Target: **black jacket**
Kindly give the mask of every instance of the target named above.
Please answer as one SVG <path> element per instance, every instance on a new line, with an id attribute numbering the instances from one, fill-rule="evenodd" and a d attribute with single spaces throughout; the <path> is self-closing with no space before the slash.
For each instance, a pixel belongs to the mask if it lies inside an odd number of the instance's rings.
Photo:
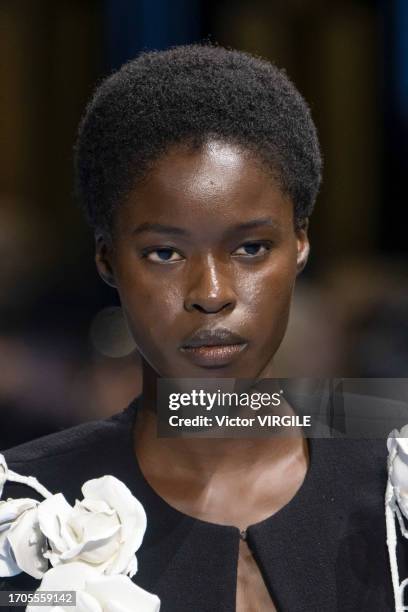
<path id="1" fill-rule="evenodd" d="M 279 612 L 391 612 L 394 608 L 387 549 L 383 500 L 386 483 L 386 446 L 384 440 L 310 439 L 310 466 L 303 484 L 291 502 L 269 518 L 247 529 L 248 542 Z M 142 475 L 133 452 L 132 428 L 139 403 L 137 399 L 122 413 L 107 420 L 85 424 L 35 441 L 7 451 L 5 455 L 9 467 L 18 473 L 34 476 L 52 492 L 63 492 L 70 503 L 82 498 L 81 487 L 86 480 L 110 474 L 124 481 L 146 509 L 148 523 L 145 539 L 137 554 L 139 569 L 133 581 L 161 598 L 161 612 L 234 612 L 235 608 L 239 530 L 231 526 L 221 526 L 192 518 L 171 507 L 151 488 Z M 1 590 L 35 590 L 40 583 L 23 573 L 13 579 L 0 579 Z M 34 491 L 22 485 L 8 483 L 2 497 L 37 497 Z"/>

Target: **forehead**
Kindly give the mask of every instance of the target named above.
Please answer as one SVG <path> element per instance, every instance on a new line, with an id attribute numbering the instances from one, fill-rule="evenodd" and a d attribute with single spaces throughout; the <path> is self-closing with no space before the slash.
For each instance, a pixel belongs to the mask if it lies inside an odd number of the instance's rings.
<path id="1" fill-rule="evenodd" d="M 119 221 L 122 226 L 136 223 L 151 222 L 165 223 L 171 221 L 172 225 L 194 226 L 202 231 L 214 231 L 214 221 L 219 228 L 230 223 L 250 221 L 254 217 L 270 215 L 276 223 L 293 221 L 293 206 L 288 197 L 283 194 L 277 182 L 254 153 L 237 145 L 212 140 L 199 147 L 192 148 L 185 145 L 175 146 L 153 163 L 145 179 L 132 190 L 119 215 Z"/>

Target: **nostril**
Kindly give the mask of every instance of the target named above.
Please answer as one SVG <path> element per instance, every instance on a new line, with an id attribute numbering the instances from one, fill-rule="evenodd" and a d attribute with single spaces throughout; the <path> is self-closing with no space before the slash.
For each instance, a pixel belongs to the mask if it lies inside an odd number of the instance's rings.
<path id="1" fill-rule="evenodd" d="M 199 310 L 201 312 L 206 312 L 206 311 L 201 305 L 197 304 L 193 304 L 193 308 Z"/>
<path id="2" fill-rule="evenodd" d="M 232 302 L 228 302 L 221 304 L 214 304 L 192 303 L 192 309 L 195 309 L 203 313 L 210 314 L 217 313 L 224 309 L 228 309 L 234 306 Z"/>

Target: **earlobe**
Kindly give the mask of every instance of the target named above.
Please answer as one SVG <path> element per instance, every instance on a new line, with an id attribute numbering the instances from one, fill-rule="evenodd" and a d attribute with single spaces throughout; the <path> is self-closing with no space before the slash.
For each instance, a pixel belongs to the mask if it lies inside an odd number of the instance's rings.
<path id="1" fill-rule="evenodd" d="M 308 219 L 305 219 L 303 223 L 302 227 L 297 230 L 297 274 L 301 273 L 305 267 L 307 263 L 310 251 L 310 245 L 308 237 Z"/>
<path id="2" fill-rule="evenodd" d="M 309 243 L 307 243 L 307 248 L 303 248 L 299 254 L 298 252 L 297 265 L 297 274 L 301 273 L 305 267 L 307 263 L 309 254 Z"/>
<path id="3" fill-rule="evenodd" d="M 100 234 L 95 236 L 95 261 L 98 272 L 103 281 L 113 288 L 116 288 L 115 277 L 111 259 L 112 250 L 104 236 Z"/>

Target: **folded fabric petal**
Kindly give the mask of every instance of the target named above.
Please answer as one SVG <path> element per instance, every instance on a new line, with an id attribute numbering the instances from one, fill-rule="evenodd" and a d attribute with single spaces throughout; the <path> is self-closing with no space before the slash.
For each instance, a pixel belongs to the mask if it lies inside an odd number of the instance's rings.
<path id="1" fill-rule="evenodd" d="M 44 554 L 54 567 L 60 564 L 81 561 L 91 564 L 93 568 L 104 574 L 127 574 L 132 577 L 137 572 L 137 562 L 135 554 L 141 544 L 146 528 L 146 515 L 143 507 L 124 484 L 112 475 L 86 482 L 82 488 L 84 499 L 76 502 L 73 508 L 61 493 L 54 495 L 42 502 L 38 509 L 38 515 L 41 530 L 47 538 L 51 549 Z"/>
<path id="2" fill-rule="evenodd" d="M 146 528 L 147 522 L 146 514 L 142 505 L 132 494 L 125 484 L 110 475 L 103 478 L 92 480 L 85 483 L 82 489 L 85 500 L 101 500 L 107 503 L 109 507 L 114 508 L 116 512 L 121 525 L 121 545 L 116 557 L 105 571 L 108 574 L 125 574 L 134 575 L 137 568 L 135 561 L 135 553 L 139 548 L 142 542 Z"/>
<path id="3" fill-rule="evenodd" d="M 0 456 L 0 499 L 2 496 L 4 485 L 7 480 L 7 476 L 8 470 L 6 462 L 4 457 L 1 453 Z"/>
<path id="4" fill-rule="evenodd" d="M 388 468 L 390 481 L 394 489 L 394 494 L 402 513 L 408 519 L 408 425 L 406 425 L 399 431 L 394 429 L 388 438 L 387 443 L 389 454 Z"/>
<path id="5" fill-rule="evenodd" d="M 40 579 L 48 568 L 48 564 L 43 555 L 46 545 L 46 540 L 40 530 L 38 520 L 38 501 L 30 499 L 12 499 L 0 502 L 0 576 L 7 577 L 16 575 L 24 571 L 35 578 Z"/>
<path id="6" fill-rule="evenodd" d="M 41 579 L 48 568 L 48 563 L 44 555 L 46 547 L 46 540 L 39 527 L 38 518 L 38 508 L 37 506 L 24 512 L 13 524 L 10 528 L 7 536 L 17 564 L 20 569 L 35 578 Z"/>
<path id="7" fill-rule="evenodd" d="M 134 584 L 131 579 L 123 575 L 113 576 L 102 575 L 87 564 L 79 562 L 73 562 L 50 569 L 44 576 L 38 592 L 45 591 L 56 591 L 60 590 L 76 592 L 76 605 L 74 606 L 42 606 L 29 605 L 26 612 L 160 612 L 160 602 L 159 598 Z"/>

